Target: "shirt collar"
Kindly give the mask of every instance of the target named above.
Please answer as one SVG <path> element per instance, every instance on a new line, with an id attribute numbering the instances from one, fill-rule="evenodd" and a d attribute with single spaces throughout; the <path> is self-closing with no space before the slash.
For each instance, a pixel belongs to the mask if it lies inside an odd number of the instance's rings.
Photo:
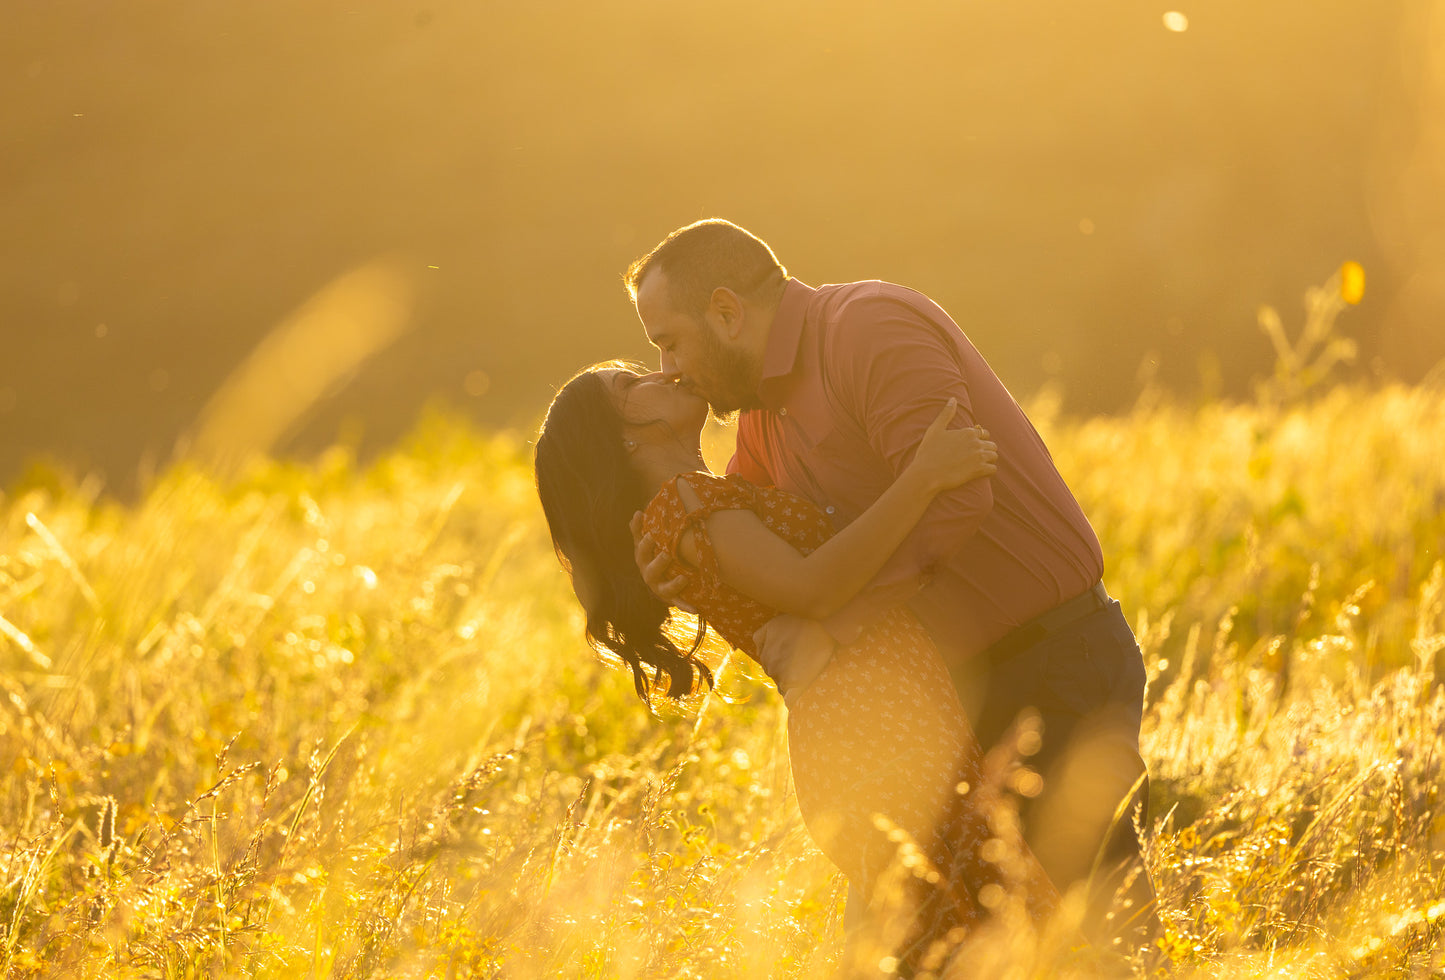
<path id="1" fill-rule="evenodd" d="M 758 393 L 764 404 L 771 405 L 782 396 L 786 387 L 784 380 L 795 368 L 807 312 L 815 289 L 791 277 L 785 285 L 785 290 L 772 322 L 764 355 L 762 375 L 758 387 Z"/>

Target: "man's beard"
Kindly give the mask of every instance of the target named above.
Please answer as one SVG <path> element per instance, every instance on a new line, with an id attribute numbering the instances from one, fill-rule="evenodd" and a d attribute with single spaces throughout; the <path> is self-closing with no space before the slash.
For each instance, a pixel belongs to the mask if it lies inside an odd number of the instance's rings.
<path id="1" fill-rule="evenodd" d="M 741 410 L 761 408 L 763 404 L 757 395 L 758 371 L 744 351 L 728 347 L 709 329 L 704 325 L 701 331 L 705 352 L 705 360 L 709 367 L 707 391 L 697 390 L 707 398 L 712 417 L 721 424 L 732 424 Z"/>
<path id="2" fill-rule="evenodd" d="M 724 427 L 732 427 L 736 425 L 740 414 L 740 410 L 736 409 L 729 411 L 721 411 L 709 404 L 709 416 L 712 421 L 718 425 Z"/>

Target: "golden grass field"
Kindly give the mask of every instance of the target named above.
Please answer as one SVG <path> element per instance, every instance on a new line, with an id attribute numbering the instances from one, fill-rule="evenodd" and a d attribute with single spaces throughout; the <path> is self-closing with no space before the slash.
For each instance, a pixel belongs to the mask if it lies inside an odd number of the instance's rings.
<path id="1" fill-rule="evenodd" d="M 718 695 L 650 717 L 624 671 L 605 665 L 582 644 L 580 616 L 541 527 L 524 437 L 479 434 L 438 415 L 392 452 L 362 467 L 340 448 L 307 465 L 266 462 L 225 483 L 178 464 L 129 507 L 107 501 L 90 485 L 38 470 L 0 503 L 0 963 L 6 977 L 827 977 L 842 969 L 842 885 L 806 838 L 790 795 L 781 699 L 735 656 L 722 665 Z M 1151 672 L 1143 747 L 1153 773 L 1154 813 L 1148 854 L 1169 932 L 1148 972 L 1203 977 L 1416 977 L 1445 970 L 1445 693 L 1445 387 L 1376 385 L 1242 404 L 1183 405 L 1147 394 L 1129 416 L 1071 421 L 1045 396 L 1027 405 L 1104 542 L 1108 584 L 1136 626 Z M 1037 938 L 1003 924 L 958 952 L 953 977 L 1094 976 L 1102 962 L 1070 941 L 1066 924 Z"/>

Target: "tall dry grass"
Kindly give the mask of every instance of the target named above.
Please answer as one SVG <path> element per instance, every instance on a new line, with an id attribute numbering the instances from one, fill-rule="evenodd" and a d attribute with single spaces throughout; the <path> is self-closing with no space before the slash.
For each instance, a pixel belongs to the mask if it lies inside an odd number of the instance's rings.
<path id="1" fill-rule="evenodd" d="M 877 964 L 877 950 L 843 948 L 841 884 L 804 835 L 790 796 L 780 700 L 736 657 L 726 661 L 717 694 L 654 719 L 641 708 L 624 673 L 598 663 L 581 643 L 581 622 L 539 523 L 523 444 L 432 418 L 402 448 L 363 468 L 338 450 L 307 466 L 268 463 L 225 485 L 184 466 L 162 474 L 140 504 L 124 508 L 62 478 L 37 474 L 0 506 L 0 962 L 7 977 L 821 977 Z M 1444 700 L 1445 542 L 1445 391 L 1388 386 L 1335 389 L 1307 401 L 1189 407 L 1146 398 L 1128 418 L 1065 421 L 1045 398 L 1029 407 L 1105 542 L 1108 584 L 1135 620 L 1153 674 L 1144 739 L 1156 800 L 1148 854 L 1170 931 L 1154 962 L 1107 963 L 1060 931 L 1040 938 L 1005 928 L 970 938 L 954 962 L 957 976 L 1091 976 L 1104 969 L 1209 977 L 1414 976 L 1441 970 L 1445 904 Z"/>

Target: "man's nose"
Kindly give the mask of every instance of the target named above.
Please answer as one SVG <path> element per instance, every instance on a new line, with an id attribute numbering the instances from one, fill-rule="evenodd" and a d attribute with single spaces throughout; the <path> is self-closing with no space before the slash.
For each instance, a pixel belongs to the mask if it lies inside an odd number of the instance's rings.
<path id="1" fill-rule="evenodd" d="M 663 352 L 660 355 L 660 372 L 668 381 L 675 381 L 681 378 L 681 373 L 673 357 L 669 353 Z"/>

